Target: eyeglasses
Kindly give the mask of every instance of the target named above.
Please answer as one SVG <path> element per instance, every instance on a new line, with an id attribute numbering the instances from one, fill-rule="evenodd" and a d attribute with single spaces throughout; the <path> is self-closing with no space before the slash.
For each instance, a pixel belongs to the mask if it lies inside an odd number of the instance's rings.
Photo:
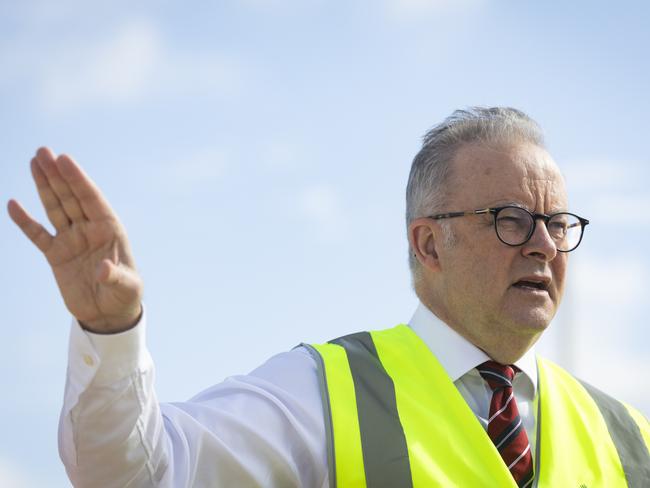
<path id="1" fill-rule="evenodd" d="M 428 217 L 435 220 L 471 215 L 492 214 L 494 218 L 494 225 L 497 236 L 504 244 L 515 247 L 527 243 L 535 231 L 538 218 L 543 220 L 550 236 L 555 244 L 557 251 L 564 252 L 569 252 L 577 248 L 582 239 L 585 226 L 589 224 L 588 220 L 568 212 L 560 212 L 549 215 L 530 212 L 523 208 L 515 206 L 501 206 L 503 207 L 488 208 L 463 212 L 453 212 L 434 215 Z"/>

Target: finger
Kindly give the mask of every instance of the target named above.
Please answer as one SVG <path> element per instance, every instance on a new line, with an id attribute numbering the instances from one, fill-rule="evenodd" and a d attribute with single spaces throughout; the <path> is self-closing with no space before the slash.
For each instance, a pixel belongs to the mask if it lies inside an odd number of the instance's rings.
<path id="1" fill-rule="evenodd" d="M 54 159 L 54 156 L 48 148 L 40 148 L 37 152 L 37 160 L 46 177 L 50 187 L 56 196 L 61 207 L 69 220 L 73 222 L 81 222 L 87 219 L 85 216 L 78 200 L 71 190 L 68 184 L 62 177 L 57 167 L 58 159 Z"/>
<path id="2" fill-rule="evenodd" d="M 48 218 L 57 231 L 61 231 L 69 227 L 70 221 L 63 208 L 62 204 L 53 190 L 37 158 L 33 158 L 30 165 L 33 178 L 36 184 L 40 199 L 45 209 Z"/>
<path id="3" fill-rule="evenodd" d="M 8 211 L 11 218 L 23 232 L 36 246 L 41 252 L 46 253 L 52 245 L 53 237 L 46 229 L 29 215 L 18 202 L 12 199 L 8 203 Z"/>
<path id="4" fill-rule="evenodd" d="M 84 213 L 89 220 L 99 220 L 107 218 L 115 218 L 115 214 L 97 186 L 76 162 L 72 158 L 64 154 L 57 159 L 57 167 L 61 176 L 66 182 L 73 193 L 79 202 Z"/>

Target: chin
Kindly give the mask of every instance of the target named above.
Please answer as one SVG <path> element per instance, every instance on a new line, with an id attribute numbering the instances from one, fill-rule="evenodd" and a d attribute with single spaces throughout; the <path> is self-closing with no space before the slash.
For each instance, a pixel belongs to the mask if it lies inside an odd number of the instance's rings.
<path id="1" fill-rule="evenodd" d="M 516 328 L 523 331 L 527 331 L 539 333 L 545 331 L 548 327 L 555 314 L 554 312 L 546 309 L 532 309 L 523 314 L 517 314 L 513 317 L 511 319 Z"/>

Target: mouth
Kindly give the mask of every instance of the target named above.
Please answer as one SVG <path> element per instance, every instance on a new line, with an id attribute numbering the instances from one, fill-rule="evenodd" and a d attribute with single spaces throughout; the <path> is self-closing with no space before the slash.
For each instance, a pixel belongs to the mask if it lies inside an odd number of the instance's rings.
<path id="1" fill-rule="evenodd" d="M 544 292 L 548 293 L 551 281 L 550 278 L 542 277 L 526 277 L 519 280 L 512 284 L 512 287 L 518 289 L 522 291 L 533 292 Z"/>

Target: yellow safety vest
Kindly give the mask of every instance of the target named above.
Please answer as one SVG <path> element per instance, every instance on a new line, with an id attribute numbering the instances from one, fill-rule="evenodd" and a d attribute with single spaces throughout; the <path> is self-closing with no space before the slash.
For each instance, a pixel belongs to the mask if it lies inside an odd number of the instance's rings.
<path id="1" fill-rule="evenodd" d="M 353 334 L 319 345 L 306 345 L 319 365 L 328 444 L 330 487 L 345 488 L 517 487 L 514 480 L 491 440 L 443 368 L 422 340 L 407 325 L 399 325 L 391 329 Z M 533 487 L 584 488 L 650 487 L 650 425 L 641 413 L 575 378 L 548 360 L 537 358 L 538 390 L 537 439 L 535 465 L 536 476 Z"/>

